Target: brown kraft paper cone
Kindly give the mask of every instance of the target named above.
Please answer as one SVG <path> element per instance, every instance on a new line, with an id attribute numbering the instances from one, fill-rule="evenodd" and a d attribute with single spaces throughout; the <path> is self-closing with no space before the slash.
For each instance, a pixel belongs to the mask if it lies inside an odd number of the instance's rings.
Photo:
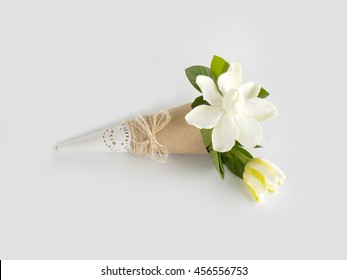
<path id="1" fill-rule="evenodd" d="M 199 129 L 191 125 L 187 124 L 185 117 L 191 110 L 191 103 L 176 107 L 168 110 L 171 117 L 170 122 L 160 131 L 156 135 L 157 140 L 168 149 L 169 154 L 208 154 L 205 146 Z"/>
<path id="2" fill-rule="evenodd" d="M 161 162 L 165 162 L 168 154 L 207 154 L 207 152 L 199 129 L 186 123 L 185 116 L 191 109 L 191 103 L 180 106 L 151 115 L 140 115 L 136 118 L 108 128 L 63 142 L 57 145 L 57 150 L 61 152 L 129 152 L 138 155 L 142 155 L 149 156 Z"/>

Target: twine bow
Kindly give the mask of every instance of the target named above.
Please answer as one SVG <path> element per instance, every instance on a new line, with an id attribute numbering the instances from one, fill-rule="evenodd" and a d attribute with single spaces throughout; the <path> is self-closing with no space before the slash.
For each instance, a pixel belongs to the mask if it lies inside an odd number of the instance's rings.
<path id="1" fill-rule="evenodd" d="M 156 134 L 161 130 L 169 123 L 171 118 L 169 113 L 167 110 L 163 110 L 152 116 L 144 116 L 140 115 L 136 118 L 128 122 L 130 128 L 132 133 L 132 150 L 134 154 L 148 156 L 157 161 L 161 163 L 166 162 L 168 155 L 168 150 L 165 146 L 158 142 L 156 138 Z"/>

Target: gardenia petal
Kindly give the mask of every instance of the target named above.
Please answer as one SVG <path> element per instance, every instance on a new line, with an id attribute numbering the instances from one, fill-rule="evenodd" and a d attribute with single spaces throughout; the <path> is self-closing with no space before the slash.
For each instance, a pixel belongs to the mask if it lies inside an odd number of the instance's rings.
<path id="1" fill-rule="evenodd" d="M 243 177 L 243 179 L 253 195 L 258 203 L 259 203 L 263 202 L 265 194 L 267 193 L 267 191 L 263 186 L 262 184 L 258 179 L 251 175 L 246 172 L 244 172 Z"/>
<path id="2" fill-rule="evenodd" d="M 232 71 L 230 72 L 226 72 L 220 75 L 217 82 L 218 83 L 218 87 L 219 89 L 222 93 L 224 95 L 229 91 L 234 88 L 237 88 L 240 84 L 242 80 L 242 77 L 241 66 L 239 62 L 235 62 L 231 64 Z"/>
<path id="3" fill-rule="evenodd" d="M 219 92 L 215 83 L 210 77 L 202 75 L 200 75 L 196 77 L 196 82 L 202 92 L 204 100 L 206 100 L 209 104 L 217 106 L 221 106 L 222 96 Z"/>
<path id="4" fill-rule="evenodd" d="M 267 100 L 259 98 L 254 98 L 247 100 L 245 103 L 244 109 L 243 110 L 245 114 L 254 118 L 259 121 L 262 121 L 273 117 L 277 115 L 279 113 L 278 112 L 275 106 Z"/>
<path id="5" fill-rule="evenodd" d="M 226 152 L 230 150 L 234 145 L 235 144 L 235 140 L 238 136 L 238 129 L 235 123 L 233 116 L 232 116 L 228 114 L 222 117 L 221 120 L 217 126 L 213 129 L 212 134 L 212 142 L 213 148 L 215 151 L 222 152 Z"/>
<path id="6" fill-rule="evenodd" d="M 222 104 L 221 105 L 223 109 L 227 112 L 231 112 L 233 110 L 233 106 L 239 99 L 239 94 L 237 90 L 235 89 L 233 89 L 226 93 L 222 100 Z"/>
<path id="7" fill-rule="evenodd" d="M 185 119 L 188 124 L 193 125 L 199 129 L 204 128 L 212 128 L 216 126 L 219 122 L 224 113 L 224 110 L 220 107 L 204 105 L 201 105 L 196 107 L 185 116 Z"/>
<path id="8" fill-rule="evenodd" d="M 257 97 L 260 91 L 261 87 L 261 86 L 251 81 L 241 84 L 238 88 L 238 91 L 243 95 L 245 100 Z"/>
<path id="9" fill-rule="evenodd" d="M 258 144 L 259 144 L 263 136 L 262 129 L 259 123 L 254 118 L 241 114 L 236 114 L 234 115 L 235 121 L 239 130 L 239 137 L 235 140 L 238 140 L 245 148 L 249 150 L 253 148 Z"/>

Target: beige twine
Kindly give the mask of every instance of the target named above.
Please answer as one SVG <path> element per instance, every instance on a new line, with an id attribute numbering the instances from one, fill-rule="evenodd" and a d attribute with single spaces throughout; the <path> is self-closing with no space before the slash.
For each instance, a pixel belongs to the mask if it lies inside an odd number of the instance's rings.
<path id="1" fill-rule="evenodd" d="M 166 162 L 168 155 L 168 150 L 165 146 L 158 142 L 155 136 L 161 130 L 169 123 L 171 118 L 169 112 L 166 109 L 154 115 L 146 115 L 144 116 L 140 115 L 133 120 L 127 122 L 131 130 L 132 136 L 132 140 L 131 145 L 133 154 L 140 155 L 148 156 L 157 161 L 161 163 Z"/>

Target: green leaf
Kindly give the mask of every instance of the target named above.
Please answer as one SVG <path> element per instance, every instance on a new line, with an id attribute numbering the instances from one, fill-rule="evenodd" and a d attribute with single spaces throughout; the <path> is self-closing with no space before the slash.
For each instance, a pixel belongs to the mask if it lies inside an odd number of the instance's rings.
<path id="1" fill-rule="evenodd" d="M 258 98 L 265 98 L 269 96 L 270 94 L 263 88 L 261 88 L 258 95 Z"/>
<path id="2" fill-rule="evenodd" d="M 251 159 L 252 158 L 254 157 L 244 148 L 242 144 L 237 141 L 235 141 L 235 146 L 233 147 L 234 151 L 236 150 L 238 151 L 247 157 Z M 262 147 L 258 145 L 254 147 L 257 148 L 257 146 Z M 233 150 L 230 151 L 233 152 Z"/>
<path id="3" fill-rule="evenodd" d="M 244 163 L 229 152 L 227 153 L 223 153 L 222 156 L 222 161 L 231 172 L 242 179 L 243 177 L 244 168 L 245 164 Z"/>
<path id="4" fill-rule="evenodd" d="M 231 153 L 231 151 L 226 152 L 222 153 L 222 156 L 225 157 L 233 159 L 236 159 L 236 156 Z"/>
<path id="5" fill-rule="evenodd" d="M 204 100 L 202 95 L 200 96 L 198 96 L 193 102 L 191 106 L 192 109 L 198 106 L 203 105 L 211 105 L 206 101 Z"/>
<path id="6" fill-rule="evenodd" d="M 210 68 L 203 66 L 191 66 L 185 70 L 187 77 L 192 85 L 200 92 L 202 91 L 200 89 L 196 82 L 196 80 L 197 76 L 202 75 L 208 76 L 211 77 L 216 83 L 216 80 L 213 74 L 210 69 Z"/>
<path id="7" fill-rule="evenodd" d="M 233 154 L 241 161 L 245 164 L 251 159 L 254 157 L 249 153 L 249 152 L 239 145 L 234 145 L 230 152 Z"/>
<path id="8" fill-rule="evenodd" d="M 246 150 L 245 150 L 239 142 L 236 142 L 236 143 L 233 148 L 229 151 L 222 154 L 222 160 L 229 170 L 237 176 L 241 178 L 242 178 L 243 172 L 244 172 L 244 168 L 248 161 L 254 157 Z"/>
<path id="9" fill-rule="evenodd" d="M 257 145 L 253 148 L 263 148 L 263 146 L 259 145 Z"/>
<path id="10" fill-rule="evenodd" d="M 202 136 L 205 146 L 206 147 L 208 151 L 212 150 L 212 129 L 202 129 L 200 130 L 202 135 Z"/>
<path id="11" fill-rule="evenodd" d="M 212 129 L 200 129 L 205 146 L 216 169 L 220 175 L 223 180 L 224 178 L 224 167 L 221 158 L 221 153 L 217 152 L 212 149 Z"/>
<path id="12" fill-rule="evenodd" d="M 211 159 L 216 169 L 220 175 L 223 180 L 224 178 L 224 167 L 221 158 L 221 153 L 219 153 L 213 150 L 212 149 L 209 153 Z"/>
<path id="13" fill-rule="evenodd" d="M 230 64 L 222 58 L 218 56 L 214 55 L 212 60 L 211 63 L 210 68 L 213 74 L 216 79 L 223 73 L 227 71 L 229 68 Z"/>

